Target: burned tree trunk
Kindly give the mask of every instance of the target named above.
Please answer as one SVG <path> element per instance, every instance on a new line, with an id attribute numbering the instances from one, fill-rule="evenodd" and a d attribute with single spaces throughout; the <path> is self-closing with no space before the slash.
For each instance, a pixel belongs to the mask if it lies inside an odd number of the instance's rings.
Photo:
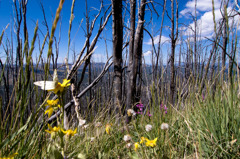
<path id="1" fill-rule="evenodd" d="M 130 16 L 130 31 L 129 48 L 129 56 L 128 71 L 127 90 L 126 108 L 126 110 L 130 109 L 131 108 L 133 103 L 134 103 L 134 95 L 133 97 L 134 92 L 133 77 L 132 71 L 133 69 L 133 54 L 134 46 L 135 28 L 135 23 L 136 5 L 136 0 L 131 0 L 130 3 L 130 9 L 131 7 Z M 127 124 L 130 120 L 130 117 L 127 117 Z"/>
<path id="2" fill-rule="evenodd" d="M 175 21 L 174 4 L 174 0 L 171 0 L 171 36 L 170 34 L 171 40 L 171 48 L 170 65 L 171 72 L 170 83 L 170 101 L 173 106 L 174 104 L 174 96 L 176 84 L 175 81 L 175 67 L 174 63 L 175 59 L 175 49 L 178 36 L 178 4 L 177 0 L 176 1 L 176 23 Z M 175 31 L 175 22 L 176 24 L 176 34 Z"/>
<path id="3" fill-rule="evenodd" d="M 195 80 L 197 79 L 198 67 L 198 63 L 197 59 L 198 61 L 197 45 L 197 12 L 196 14 L 197 10 L 196 8 L 197 6 L 197 0 L 195 0 L 195 9 L 194 24 L 194 76 Z"/>
<path id="4" fill-rule="evenodd" d="M 133 84 L 135 84 L 136 95 L 135 93 L 133 96 L 135 97 L 135 102 L 138 98 L 139 101 L 139 96 L 136 96 L 137 93 L 138 94 L 136 89 L 136 85 L 138 82 L 138 86 L 141 85 L 141 72 L 142 54 L 142 50 L 143 32 L 143 26 L 145 19 L 144 21 L 145 10 L 146 0 L 141 0 L 140 8 L 138 12 L 138 23 L 135 36 L 134 43 L 134 53 L 133 71 L 132 69 L 133 77 Z"/>
<path id="5" fill-rule="evenodd" d="M 222 67 L 224 70 L 222 72 L 222 81 L 224 81 L 225 64 L 226 62 L 227 47 L 228 39 L 227 31 L 228 27 L 227 26 L 228 22 L 227 13 L 227 7 L 228 3 L 227 1 L 227 5 L 225 1 L 224 0 L 225 5 L 224 3 L 224 14 L 222 14 L 224 23 L 223 26 L 223 39 L 222 54 Z"/>
<path id="6" fill-rule="evenodd" d="M 112 17 L 113 23 L 112 22 L 113 47 L 113 52 L 114 72 L 114 95 L 115 97 L 114 102 L 115 108 L 116 113 L 121 113 L 118 111 L 122 110 L 120 108 L 122 104 L 121 105 L 122 97 L 122 51 L 123 37 L 123 33 L 122 14 L 122 1 L 120 0 L 112 0 Z"/>
<path id="7" fill-rule="evenodd" d="M 130 86 L 127 93 L 127 108 L 131 108 L 131 107 L 139 97 L 135 96 L 137 95 L 137 87 L 136 89 L 137 77 L 139 85 L 138 86 L 141 86 L 141 74 L 140 76 L 141 72 L 142 54 L 142 47 L 143 33 L 143 29 L 145 10 L 146 0 L 141 0 L 140 8 L 138 12 L 138 22 L 136 32 L 134 36 L 134 28 L 133 28 L 135 24 L 133 25 L 132 23 L 135 23 L 134 17 L 132 16 L 135 16 L 135 12 L 136 2 L 134 1 L 132 2 L 131 7 L 131 16 L 131 35 L 130 39 L 132 39 L 131 43 L 129 43 L 130 47 L 132 47 L 132 52 L 129 52 L 130 56 L 132 56 L 132 65 L 129 61 L 129 81 L 128 81 Z M 129 123 L 131 119 L 127 117 L 127 118 L 126 122 Z M 141 91 L 140 88 L 141 87 L 138 87 L 138 92 Z"/>

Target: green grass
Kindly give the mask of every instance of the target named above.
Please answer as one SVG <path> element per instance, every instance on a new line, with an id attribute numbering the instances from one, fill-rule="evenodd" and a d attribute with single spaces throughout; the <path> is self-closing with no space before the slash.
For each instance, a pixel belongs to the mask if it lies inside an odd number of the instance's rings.
<path id="1" fill-rule="evenodd" d="M 69 158 L 100 158 L 104 159 L 111 158 L 138 158 L 142 159 L 163 158 L 240 158 L 240 111 L 239 113 L 240 105 L 239 84 L 235 80 L 232 85 L 230 83 L 218 84 L 215 91 L 206 83 L 204 100 L 201 94 L 197 93 L 197 88 L 189 86 L 193 91 L 184 99 L 178 98 L 178 106 L 172 107 L 163 96 L 163 92 L 155 91 L 153 86 L 148 87 L 151 93 L 151 97 L 150 110 L 146 109 L 146 114 L 140 115 L 134 118 L 129 125 L 125 125 L 125 117 L 116 120 L 113 115 L 109 114 L 109 108 L 112 108 L 111 102 L 101 99 L 101 89 L 99 88 L 95 99 L 86 103 L 81 103 L 89 106 L 91 104 L 100 111 L 94 116 L 92 112 L 95 110 L 87 110 L 86 118 L 88 126 L 87 128 L 79 127 L 77 133 L 71 138 L 64 141 L 64 155 Z M 47 116 L 43 116 L 44 113 L 41 98 L 47 96 L 46 92 L 41 91 L 32 85 L 35 79 L 32 54 L 36 43 L 36 38 L 38 30 L 38 23 L 36 23 L 34 34 L 29 49 L 27 40 L 21 49 L 22 53 L 21 62 L 11 96 L 7 105 L 3 105 L 3 100 L 0 95 L 0 118 L 4 120 L 0 124 L 0 157 L 8 156 L 17 152 L 16 158 L 54 158 L 54 155 L 60 155 L 56 143 L 60 142 L 58 137 L 54 142 L 49 134 L 45 132 L 47 125 Z M 53 39 L 61 8 L 56 14 L 49 41 L 47 62 L 45 66 L 44 79 L 48 79 Z M 133 145 L 144 137 L 151 140 L 158 138 L 154 148 L 142 144 L 136 152 L 133 146 L 129 148 L 123 138 L 128 133 L 132 138 L 130 142 Z M 165 101 L 164 105 L 168 107 L 167 115 L 160 107 L 160 101 Z M 37 68 L 42 55 L 47 36 L 46 34 L 38 60 Z M 163 130 L 160 128 L 162 123 L 169 123 L 169 130 Z M 106 134 L 105 125 L 112 123 L 110 134 Z M 150 123 L 153 127 L 152 131 L 147 132 L 144 127 Z M 2 82 L 5 67 L 5 63 L 0 78 Z M 0 46 L 4 33 L 5 29 L 0 36 Z M 96 127 L 96 122 L 101 122 L 101 126 Z M 148 111 L 154 116 L 149 117 L 147 114 Z M 69 30 L 69 43 L 70 39 L 71 24 Z M 28 112 L 28 107 L 35 108 Z M 11 107 L 11 114 L 7 112 Z M 25 69 L 23 66 L 25 56 Z M 2 115 L 3 109 L 6 113 Z M 59 8 L 63 7 L 60 4 Z M 75 130 L 75 127 L 70 128 Z"/>
<path id="2" fill-rule="evenodd" d="M 117 122 L 114 118 L 110 119 L 104 118 L 106 111 L 90 118 L 95 120 L 88 122 L 89 126 L 86 128 L 78 128 L 78 133 L 69 140 L 65 142 L 65 155 L 71 158 L 76 158 L 80 156 L 87 158 L 184 158 L 240 158 L 239 140 L 240 118 L 239 106 L 238 87 L 236 84 L 230 87 L 229 83 L 217 88 L 214 98 L 209 90 L 203 100 L 201 95 L 196 94 L 186 99 L 185 103 L 192 103 L 184 106 L 184 109 L 180 110 L 173 108 L 168 110 L 167 114 L 160 110 L 158 105 L 151 105 L 151 112 L 153 116 L 149 117 L 146 115 L 138 115 L 130 124 L 126 126 L 123 121 Z M 48 155 L 48 148 L 52 138 L 43 130 L 47 129 L 46 125 L 41 128 L 39 124 L 33 125 L 34 117 L 32 114 L 24 126 L 20 127 L 10 134 L 3 136 L 1 144 L 1 156 L 6 156 L 15 152 L 19 152 L 16 158 L 43 158 Z M 132 145 L 136 142 L 140 142 L 140 137 L 145 137 L 152 140 L 157 137 L 157 146 L 153 148 L 147 147 L 143 144 L 136 152 L 133 147 L 127 149 L 126 142 L 122 139 L 128 133 L 132 139 L 131 141 Z M 105 125 L 110 123 L 112 124 L 110 134 L 105 133 Z M 168 130 L 162 130 L 160 127 L 163 122 L 168 123 L 170 127 Z M 149 133 L 145 129 L 145 124 L 150 124 L 154 127 Z M 96 122 L 101 122 L 103 126 L 97 127 L 95 126 Z M 91 141 L 91 137 L 95 138 Z"/>

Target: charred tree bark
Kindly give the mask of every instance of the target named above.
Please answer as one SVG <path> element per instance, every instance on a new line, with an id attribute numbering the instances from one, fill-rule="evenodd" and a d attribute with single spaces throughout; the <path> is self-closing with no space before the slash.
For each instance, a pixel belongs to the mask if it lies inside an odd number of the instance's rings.
<path id="1" fill-rule="evenodd" d="M 133 94 L 134 94 L 133 80 L 133 76 L 132 72 L 133 68 L 133 52 L 134 46 L 135 28 L 135 23 L 136 5 L 136 0 L 131 0 L 130 3 L 130 9 L 131 7 L 130 16 L 130 31 L 129 48 L 129 56 L 128 71 L 127 89 L 128 87 L 127 91 L 126 106 L 126 110 L 132 108 L 132 104 L 134 103 L 134 98 Z M 129 123 L 131 119 L 131 118 L 127 116 L 126 122 Z"/>
<path id="2" fill-rule="evenodd" d="M 182 38 L 183 38 L 181 34 L 181 42 L 179 48 L 179 55 L 178 68 L 178 73 L 179 85 L 179 89 L 181 86 L 180 82 L 181 83 L 180 81 L 182 80 L 182 78 L 181 74 L 182 70 L 181 58 L 182 54 Z"/>
<path id="3" fill-rule="evenodd" d="M 186 55 L 186 60 L 185 64 L 186 62 L 185 67 L 185 78 L 187 82 L 190 76 L 190 72 L 191 68 L 190 70 L 191 60 L 190 55 L 191 57 L 190 52 L 190 51 L 188 48 Z"/>
<path id="4" fill-rule="evenodd" d="M 194 24 L 194 76 L 195 80 L 197 79 L 198 69 L 198 57 L 197 53 L 198 55 L 197 50 L 197 12 L 196 14 L 197 8 L 196 10 L 197 4 L 197 0 L 195 0 L 195 9 Z"/>
<path id="5" fill-rule="evenodd" d="M 142 48 L 143 34 L 143 30 L 145 11 L 146 0 L 141 0 L 140 8 L 138 12 L 138 22 L 135 36 L 134 45 L 133 69 L 132 71 L 133 75 L 133 84 L 135 84 L 135 86 L 136 94 L 133 94 L 133 97 L 135 97 L 135 101 L 140 99 L 138 99 L 139 97 L 135 95 L 140 93 L 137 93 L 136 87 L 137 81 L 139 86 L 140 85 L 141 79 L 141 72 L 142 54 Z"/>
<path id="6" fill-rule="evenodd" d="M 224 7 L 224 14 L 222 14 L 224 23 L 223 28 L 223 39 L 222 54 L 222 67 L 224 70 L 222 72 L 222 81 L 224 81 L 225 67 L 226 60 L 227 48 L 228 39 L 227 32 L 228 27 L 227 26 L 228 21 L 227 14 L 227 8 L 228 2 L 226 3 L 225 1 L 224 4 L 225 2 Z"/>
<path id="7" fill-rule="evenodd" d="M 86 26 L 87 34 L 87 38 L 90 38 L 89 34 L 90 35 L 89 31 L 90 33 L 90 26 L 88 13 L 89 11 L 88 12 L 88 7 L 87 0 L 85 0 L 86 6 Z M 88 80 L 90 86 L 92 80 L 91 77 L 91 54 L 88 59 L 86 61 L 85 65 L 88 65 Z M 90 87 L 89 94 L 89 101 L 93 100 L 92 99 L 92 90 Z M 87 43 L 87 52 L 89 52 L 90 44 L 89 40 Z M 92 105 L 90 102 L 89 108 L 91 111 Z"/>
<path id="8" fill-rule="evenodd" d="M 16 66 L 15 75 L 15 80 L 17 80 L 18 68 L 19 67 L 21 67 L 21 45 L 20 32 L 22 19 L 22 15 L 21 4 L 20 2 L 18 5 L 16 0 L 14 0 L 14 7 L 16 14 L 16 22 L 15 26 L 16 28 L 17 44 L 17 48 L 16 53 L 17 51 L 16 57 L 16 61 L 15 66 L 16 64 L 15 68 Z"/>
<path id="9" fill-rule="evenodd" d="M 28 1 L 22 0 L 22 11 L 23 19 L 24 27 L 23 25 L 24 29 L 24 41 L 26 42 L 28 39 L 27 26 L 27 22 L 26 18 L 27 6 L 26 8 Z"/>
<path id="10" fill-rule="evenodd" d="M 223 41 L 222 56 L 222 68 L 225 70 L 226 57 L 227 45 L 227 35 L 226 22 L 224 24 L 223 37 Z M 224 73 L 225 71 L 222 71 L 222 81 L 224 81 Z"/>
<path id="11" fill-rule="evenodd" d="M 170 101 L 173 106 L 174 104 L 174 95 L 176 87 L 175 74 L 175 67 L 174 63 L 175 59 L 175 49 L 178 36 L 178 4 L 177 0 L 176 1 L 176 22 L 175 19 L 174 4 L 174 0 L 171 0 L 171 36 L 170 34 L 171 40 L 171 49 L 170 64 L 170 68 L 171 72 L 170 76 Z M 176 23 L 176 32 L 175 34 L 175 24 Z"/>
<path id="12" fill-rule="evenodd" d="M 130 46 L 133 52 L 129 52 L 130 54 L 133 53 L 132 58 L 132 65 L 128 65 L 130 66 L 129 71 L 130 69 L 129 76 L 129 80 L 130 86 L 128 90 L 127 97 L 127 108 L 131 108 L 132 106 L 136 101 L 137 100 L 139 100 L 139 93 L 136 91 L 140 92 L 141 91 L 140 87 L 141 87 L 141 73 L 142 53 L 142 47 L 143 33 L 143 29 L 145 10 L 146 0 L 141 0 L 140 8 L 138 12 L 138 21 L 137 28 L 134 36 L 134 33 L 133 26 L 131 26 L 131 35 L 130 39 L 131 39 L 135 41 L 131 41 L 131 45 Z M 135 11 L 133 11 L 135 8 L 136 3 L 134 0 L 133 4 L 131 4 L 131 14 L 131 23 L 135 23 L 136 22 L 132 20 L 136 19 L 132 16 L 135 16 Z M 126 123 L 129 123 L 131 119 L 127 117 Z M 137 77 L 138 79 L 138 89 L 136 88 L 137 84 Z M 137 93 L 138 95 L 138 97 L 137 98 Z"/>
<path id="13" fill-rule="evenodd" d="M 115 97 L 114 102 L 115 108 L 114 108 L 116 113 L 119 114 L 121 110 L 122 102 L 122 53 L 123 37 L 123 33 L 122 14 L 122 0 L 112 0 L 112 17 L 113 23 L 112 22 L 113 47 L 113 53 L 114 73 L 114 93 Z"/>

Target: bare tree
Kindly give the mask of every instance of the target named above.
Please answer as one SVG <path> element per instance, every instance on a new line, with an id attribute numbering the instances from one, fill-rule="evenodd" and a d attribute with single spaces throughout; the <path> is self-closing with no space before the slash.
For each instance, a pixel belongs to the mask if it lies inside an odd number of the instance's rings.
<path id="1" fill-rule="evenodd" d="M 127 90 L 126 108 L 126 110 L 130 109 L 131 108 L 133 103 L 134 103 L 134 99 L 133 92 L 134 91 L 133 84 L 133 72 L 132 74 L 133 66 L 133 52 L 134 46 L 135 28 L 135 23 L 136 5 L 136 0 L 130 0 L 130 31 L 129 48 L 129 56 L 128 71 Z M 127 116 L 127 123 L 129 123 L 130 119 L 131 118 Z"/>
<path id="2" fill-rule="evenodd" d="M 122 99 L 122 53 L 123 37 L 123 33 L 122 14 L 122 1 L 120 0 L 112 0 L 112 21 L 113 19 L 112 26 L 113 46 L 113 52 L 114 72 L 114 80 L 113 78 L 114 86 L 114 96 L 115 94 L 114 104 L 116 108 L 116 113 L 119 113 L 121 105 Z"/>
<path id="3" fill-rule="evenodd" d="M 130 41 L 129 45 L 132 51 L 131 53 L 129 48 L 129 61 L 129 71 L 130 69 L 128 80 L 128 86 L 131 86 L 128 88 L 127 97 L 127 109 L 132 107 L 132 105 L 136 102 L 137 98 L 137 91 L 136 84 L 138 80 L 139 84 L 139 89 L 137 90 L 141 91 L 140 87 L 141 85 L 141 75 L 140 70 L 141 72 L 142 54 L 142 47 L 143 33 L 143 29 L 145 10 L 146 0 L 141 0 L 140 9 L 139 7 L 138 14 L 138 22 L 135 34 L 134 33 L 135 28 L 133 28 L 135 24 L 132 24 L 133 23 L 135 23 L 135 19 L 134 17 L 135 15 L 136 1 L 131 1 L 131 26 Z M 126 122 L 129 123 L 131 119 L 127 117 L 127 118 Z"/>
<path id="4" fill-rule="evenodd" d="M 198 59 L 197 44 L 197 0 L 195 0 L 195 8 L 194 23 L 194 77 L 196 80 L 198 69 Z"/>
<path id="5" fill-rule="evenodd" d="M 221 10 L 221 12 L 223 19 L 223 38 L 222 53 L 222 68 L 225 70 L 226 56 L 227 51 L 228 37 L 227 33 L 228 31 L 228 19 L 227 8 L 229 1 L 226 2 L 225 0 L 222 2 L 224 3 L 223 6 L 223 14 Z M 225 71 L 222 71 L 222 81 L 224 81 L 224 73 Z"/>
<path id="6" fill-rule="evenodd" d="M 178 36 L 178 4 L 177 0 L 175 1 L 175 5 L 174 4 L 174 0 L 171 0 L 171 19 L 170 17 L 171 23 L 171 36 L 170 34 L 171 42 L 171 48 L 170 65 L 171 72 L 170 83 L 170 101 L 174 106 L 174 96 L 176 87 L 175 76 L 175 64 L 174 66 L 175 58 L 175 52 L 176 44 Z M 176 22 L 175 19 L 175 11 L 174 6 L 176 5 Z M 176 27 L 175 29 L 175 25 L 176 23 Z"/>
<path id="7" fill-rule="evenodd" d="M 22 47 L 20 36 L 20 32 L 22 20 L 22 10 L 21 3 L 17 3 L 17 2 L 18 1 L 14 0 L 14 7 L 16 15 L 16 18 L 14 19 L 15 23 L 16 32 L 17 40 L 16 61 L 15 65 L 16 65 L 15 75 L 15 79 L 18 77 L 16 77 L 18 73 L 18 65 L 20 68 L 21 64 L 21 47 Z"/>
<path id="8" fill-rule="evenodd" d="M 135 82 L 137 87 L 136 88 L 135 101 L 139 101 L 140 99 L 141 93 L 142 75 L 142 53 L 143 37 L 143 33 L 145 18 L 144 20 L 145 12 L 146 0 L 141 0 L 140 7 L 138 13 L 138 23 L 136 31 L 135 39 L 134 44 L 134 56 L 136 64 L 135 62 L 134 65 L 134 70 L 136 71 L 133 71 L 134 75 L 136 78 Z"/>

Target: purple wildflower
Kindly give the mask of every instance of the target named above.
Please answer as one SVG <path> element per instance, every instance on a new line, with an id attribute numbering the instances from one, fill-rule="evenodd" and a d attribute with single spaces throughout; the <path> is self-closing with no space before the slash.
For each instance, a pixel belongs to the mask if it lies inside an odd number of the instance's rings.
<path id="1" fill-rule="evenodd" d="M 168 108 L 167 109 L 166 105 L 164 105 L 164 110 L 166 111 Z"/>
<path id="2" fill-rule="evenodd" d="M 135 106 L 139 109 L 138 110 L 137 114 L 142 114 L 143 112 L 143 110 L 144 106 L 141 102 L 140 100 L 139 104 L 138 104 Z"/>
<path id="3" fill-rule="evenodd" d="M 161 104 L 160 106 L 160 110 L 161 109 L 167 110 L 168 109 L 166 105 Z"/>
<path id="4" fill-rule="evenodd" d="M 163 104 L 161 104 L 160 107 L 160 109 L 163 109 Z"/>
<path id="5" fill-rule="evenodd" d="M 160 106 L 160 110 L 164 111 L 165 113 L 166 115 L 167 113 L 167 111 L 168 109 L 166 105 L 161 104 Z"/>
<path id="6" fill-rule="evenodd" d="M 138 108 L 143 108 L 144 107 L 142 103 L 140 103 L 135 106 Z"/>
<path id="7" fill-rule="evenodd" d="M 164 105 L 165 114 L 167 114 L 167 111 L 168 109 L 166 105 Z"/>
<path id="8" fill-rule="evenodd" d="M 149 111 L 148 114 L 148 116 L 151 117 L 152 115 L 152 113 L 151 115 Z"/>

